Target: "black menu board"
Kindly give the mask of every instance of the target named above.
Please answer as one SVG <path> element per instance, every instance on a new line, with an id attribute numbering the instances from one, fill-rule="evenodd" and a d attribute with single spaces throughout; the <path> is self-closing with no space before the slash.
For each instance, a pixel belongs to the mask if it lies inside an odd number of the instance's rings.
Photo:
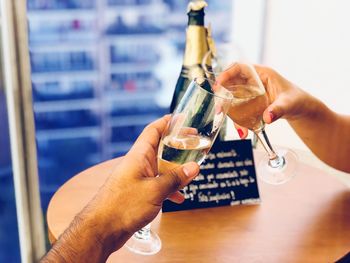
<path id="1" fill-rule="evenodd" d="M 222 206 L 244 204 L 255 204 L 260 202 L 252 149 L 252 145 L 250 140 L 246 140 L 224 141 L 216 140 L 201 168 L 200 174 L 196 177 L 192 183 L 185 187 L 182 191 L 186 199 L 182 204 L 176 204 L 168 200 L 163 203 L 163 212 Z"/>

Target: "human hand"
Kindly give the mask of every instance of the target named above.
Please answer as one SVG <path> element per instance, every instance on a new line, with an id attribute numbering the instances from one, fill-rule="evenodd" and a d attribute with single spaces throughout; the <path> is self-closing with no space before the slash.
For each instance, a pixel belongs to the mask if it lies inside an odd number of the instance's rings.
<path id="1" fill-rule="evenodd" d="M 256 72 L 265 87 L 270 103 L 263 113 L 263 119 L 265 123 L 269 124 L 280 118 L 284 118 L 288 120 L 292 120 L 298 118 L 304 114 L 305 101 L 310 96 L 295 85 L 284 78 L 274 70 L 270 68 L 258 65 L 255 65 Z M 249 84 L 250 79 L 246 77 L 252 75 L 246 73 L 248 67 L 244 64 L 235 64 L 225 71 L 217 78 L 217 82 L 225 87 L 233 83 L 237 84 Z M 246 138 L 248 134 L 248 129 L 237 124 L 234 124 L 241 138 Z"/>
<path id="2" fill-rule="evenodd" d="M 42 262 L 105 262 L 110 254 L 120 248 L 131 236 L 135 232 L 153 220 L 159 212 L 163 201 L 169 197 L 176 202 L 180 202 L 184 200 L 183 196 L 177 191 L 189 183 L 199 172 L 199 165 L 193 162 L 182 165 L 157 178 L 157 156 L 158 146 L 162 133 L 166 129 L 170 116 L 166 116 L 147 126 L 141 134 L 131 149 L 114 170 L 95 196 L 80 213 L 76 215 L 71 224 L 60 237 L 53 247 L 42 260 Z"/>
<path id="3" fill-rule="evenodd" d="M 42 260 L 42 262 L 105 262 L 110 254 L 121 247 L 131 236 L 135 232 L 153 220 L 159 212 L 163 201 L 170 196 L 175 202 L 181 202 L 185 199 L 177 191 L 189 183 L 199 172 L 199 165 L 193 162 L 182 165 L 157 178 L 157 156 L 158 146 L 162 133 L 166 129 L 170 116 L 165 116 L 146 127 L 130 150 L 114 170 L 95 196 L 87 205 L 74 219 L 71 224 L 60 237 L 53 247 Z"/>
<path id="4" fill-rule="evenodd" d="M 114 220 L 117 215 L 125 231 L 132 233 L 138 230 L 153 220 L 161 209 L 162 203 L 167 197 L 175 202 L 180 203 L 184 201 L 184 197 L 177 191 L 189 183 L 199 172 L 199 168 L 198 164 L 192 162 L 178 167 L 161 176 L 157 177 L 157 158 L 158 144 L 171 116 L 166 116 L 148 125 L 143 131 L 131 149 L 126 155 L 107 181 L 100 192 L 106 197 L 102 198 L 107 201 L 109 205 L 105 205 L 106 212 L 110 215 L 109 219 Z"/>

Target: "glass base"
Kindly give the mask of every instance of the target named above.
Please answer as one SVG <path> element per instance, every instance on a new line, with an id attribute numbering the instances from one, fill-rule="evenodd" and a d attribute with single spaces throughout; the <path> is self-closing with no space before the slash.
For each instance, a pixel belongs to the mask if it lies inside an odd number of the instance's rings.
<path id="1" fill-rule="evenodd" d="M 289 149 L 280 148 L 275 151 L 279 157 L 282 158 L 281 165 L 276 167 L 271 167 L 269 164 L 270 160 L 266 154 L 260 161 L 257 168 L 257 173 L 260 179 L 266 183 L 276 185 L 283 184 L 287 182 L 293 178 L 296 174 L 297 169 L 298 165 L 298 158 L 296 154 Z"/>
<path id="2" fill-rule="evenodd" d="M 153 255 L 159 252 L 161 248 L 161 241 L 158 235 L 151 231 L 147 237 L 143 237 L 139 236 L 136 232 L 126 243 L 125 246 L 131 251 L 137 254 L 146 255 Z"/>

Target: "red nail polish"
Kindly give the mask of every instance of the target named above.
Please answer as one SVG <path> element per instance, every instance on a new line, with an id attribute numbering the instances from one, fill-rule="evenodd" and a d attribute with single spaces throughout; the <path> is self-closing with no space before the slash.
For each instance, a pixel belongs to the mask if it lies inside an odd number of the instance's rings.
<path id="1" fill-rule="evenodd" d="M 243 129 L 238 128 L 237 131 L 239 135 L 239 136 L 242 140 L 244 134 L 242 130 Z"/>
<path id="2" fill-rule="evenodd" d="M 273 113 L 274 112 L 269 111 L 269 115 L 272 123 L 274 121 L 275 117 Z"/>

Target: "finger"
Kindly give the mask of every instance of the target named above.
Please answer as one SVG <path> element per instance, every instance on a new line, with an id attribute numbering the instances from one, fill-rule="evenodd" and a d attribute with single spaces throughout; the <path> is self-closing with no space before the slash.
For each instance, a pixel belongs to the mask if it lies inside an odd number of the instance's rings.
<path id="1" fill-rule="evenodd" d="M 254 64 L 254 66 L 260 78 L 263 82 L 264 84 L 267 80 L 268 76 L 266 73 L 266 67 L 262 66 L 263 65 Z"/>
<path id="2" fill-rule="evenodd" d="M 178 191 L 177 191 L 173 193 L 168 196 L 168 199 L 175 203 L 180 204 L 183 202 L 184 202 L 185 198 L 184 198 L 183 194 L 182 194 Z"/>
<path id="3" fill-rule="evenodd" d="M 241 71 L 239 66 L 237 65 L 239 64 L 234 64 L 231 66 L 219 75 L 216 80 L 218 84 L 219 84 L 225 87 L 232 83 L 232 79 L 236 78 L 240 73 Z"/>
<path id="4" fill-rule="evenodd" d="M 198 130 L 196 128 L 190 127 L 182 127 L 179 132 L 178 135 L 186 136 L 187 134 L 187 136 L 192 135 L 198 135 Z"/>
<path id="5" fill-rule="evenodd" d="M 243 139 L 245 139 L 248 135 L 248 129 L 239 125 L 235 123 L 234 124 L 234 125 L 240 138 Z"/>
<path id="6" fill-rule="evenodd" d="M 146 126 L 146 127 L 143 131 L 139 136 L 134 145 L 133 148 L 141 148 L 145 146 L 146 145 L 150 145 L 156 150 L 158 146 L 160 138 L 161 138 L 163 132 L 166 128 L 170 119 L 170 115 L 166 115 L 159 119 L 158 119 L 150 124 Z"/>
<path id="7" fill-rule="evenodd" d="M 258 73 L 259 77 L 264 85 L 264 86 L 268 88 L 270 81 L 271 83 L 270 79 L 276 72 L 272 69 L 271 68 L 260 65 L 254 65 L 255 68 L 257 73 Z"/>
<path id="8" fill-rule="evenodd" d="M 160 194 L 163 198 L 164 199 L 168 197 L 175 192 L 181 189 L 188 184 L 193 180 L 193 178 L 197 176 L 199 172 L 199 166 L 197 163 L 193 162 L 189 162 L 165 173 L 161 176 L 157 177 L 158 182 L 160 191 Z"/>
<path id="9" fill-rule="evenodd" d="M 235 63 L 221 74 L 219 76 L 217 80 L 218 83 L 222 85 L 226 88 L 230 90 L 230 86 L 231 87 L 235 85 L 257 85 L 260 80 L 258 74 L 257 74 L 255 69 L 252 65 L 243 63 Z"/>
<path id="10" fill-rule="evenodd" d="M 263 115 L 263 119 L 265 123 L 269 124 L 284 116 L 287 106 L 287 102 L 282 98 L 278 98 L 264 111 Z"/>
<path id="11" fill-rule="evenodd" d="M 169 124 L 169 130 L 173 131 L 171 132 L 175 132 L 179 133 L 183 127 L 187 117 L 187 114 L 185 113 L 174 113 L 172 116 L 171 120 Z"/>

